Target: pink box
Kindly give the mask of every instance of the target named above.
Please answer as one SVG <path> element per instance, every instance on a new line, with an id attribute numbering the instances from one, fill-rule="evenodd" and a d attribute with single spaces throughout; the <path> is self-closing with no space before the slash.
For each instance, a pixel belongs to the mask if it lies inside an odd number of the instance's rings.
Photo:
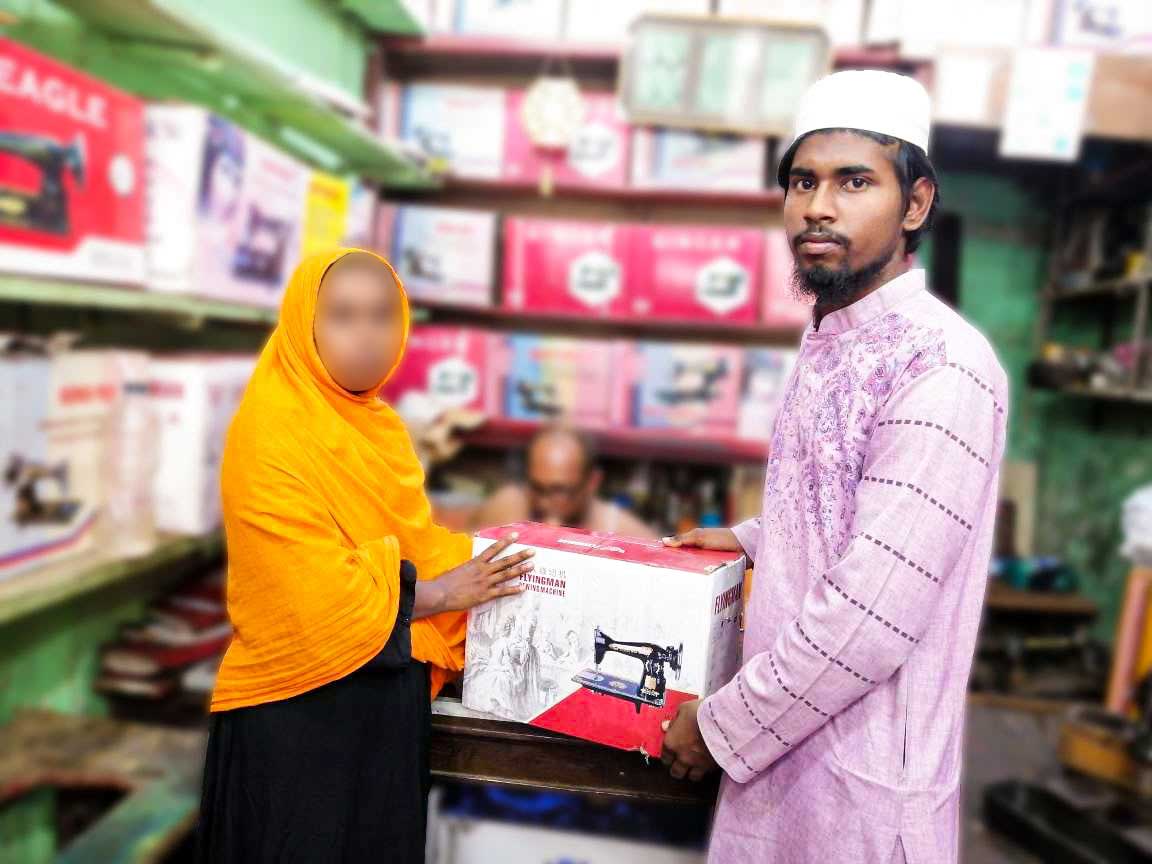
<path id="1" fill-rule="evenodd" d="M 510 218 L 505 221 L 504 287 L 503 306 L 511 310 L 559 313 L 584 316 L 625 317 L 631 308 L 632 279 L 629 250 L 630 228 L 609 223 Z"/>
<path id="2" fill-rule="evenodd" d="M 764 277 L 762 291 L 761 320 L 766 326 L 785 328 L 802 328 L 812 320 L 812 302 L 796 298 L 792 285 L 793 258 L 786 232 L 782 229 L 771 229 L 764 235 Z"/>
<path id="3" fill-rule="evenodd" d="M 744 350 L 737 347 L 718 347 L 696 344 L 638 343 L 618 352 L 613 415 L 637 428 L 676 429 L 688 434 L 704 437 L 733 437 L 737 429 L 744 359 Z"/>
<path id="4" fill-rule="evenodd" d="M 407 414 L 405 403 L 420 403 L 412 406 L 417 414 L 437 414 L 448 409 L 459 408 L 488 412 L 491 405 L 488 372 L 491 336 L 486 332 L 466 327 L 439 325 L 414 328 L 410 336 L 405 356 L 399 369 L 383 390 L 384 397 L 403 414 Z"/>
<path id="5" fill-rule="evenodd" d="M 524 101 L 524 90 L 509 92 L 508 126 L 505 136 L 505 154 L 504 177 L 510 180 L 538 182 L 547 169 L 551 169 L 556 186 L 588 188 L 622 188 L 627 186 L 630 155 L 630 128 L 623 115 L 616 95 L 611 93 L 585 94 L 586 114 L 585 121 L 566 150 L 550 151 L 539 148 L 530 139 L 521 118 Z"/>
<path id="6" fill-rule="evenodd" d="M 565 420 L 582 427 L 603 428 L 615 423 L 613 412 L 614 382 L 617 376 L 617 358 L 622 345 L 616 342 L 521 334 L 514 334 L 502 338 L 494 337 L 493 358 L 490 368 L 491 382 L 494 404 L 498 400 L 504 416 L 510 419 L 531 422 L 546 422 Z"/>
<path id="7" fill-rule="evenodd" d="M 763 234 L 760 230 L 727 227 L 637 226 L 632 233 L 633 270 L 635 277 L 632 308 L 634 314 L 663 319 L 699 320 L 703 318 L 751 323 L 756 321 L 760 287 Z"/>

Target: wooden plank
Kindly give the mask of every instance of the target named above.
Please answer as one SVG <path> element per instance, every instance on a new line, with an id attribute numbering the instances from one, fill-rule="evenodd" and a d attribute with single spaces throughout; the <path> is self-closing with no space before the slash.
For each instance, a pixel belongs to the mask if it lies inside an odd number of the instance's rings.
<path id="1" fill-rule="evenodd" d="M 1077 594 L 1063 594 L 1051 592 L 1035 592 L 1018 590 L 993 581 L 989 586 L 985 603 L 987 609 L 997 612 L 1017 612 L 1041 614 L 1054 614 L 1091 617 L 1096 615 L 1098 611 L 1097 605 L 1089 599 Z"/>

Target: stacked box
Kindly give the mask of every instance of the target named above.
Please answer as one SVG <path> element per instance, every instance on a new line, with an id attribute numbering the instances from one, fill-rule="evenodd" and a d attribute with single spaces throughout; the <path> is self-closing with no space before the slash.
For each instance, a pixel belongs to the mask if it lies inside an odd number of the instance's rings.
<path id="1" fill-rule="evenodd" d="M 770 441 L 776 418 L 781 407 L 787 386 L 798 356 L 796 351 L 789 349 L 764 348 L 747 350 L 745 357 L 745 365 L 738 421 L 738 436 L 766 443 Z"/>
<path id="2" fill-rule="evenodd" d="M 492 306 L 494 261 L 496 238 L 496 215 L 490 212 L 421 206 L 405 206 L 396 209 L 391 259 L 412 299 L 447 304 L 471 306 Z"/>
<path id="3" fill-rule="evenodd" d="M 741 348 L 688 344 L 638 343 L 621 352 L 617 366 L 615 415 L 629 418 L 631 425 L 638 428 L 675 429 L 690 435 L 719 438 L 730 437 L 736 433 L 744 355 Z"/>
<path id="4" fill-rule="evenodd" d="M 753 193 L 763 191 L 767 144 L 765 139 L 670 129 L 635 128 L 632 133 L 631 176 L 634 187 L 649 188 L 744 192 Z"/>
<path id="5" fill-rule="evenodd" d="M 484 412 L 491 410 L 489 364 L 489 344 L 492 338 L 486 332 L 470 328 L 444 325 L 415 327 L 412 331 L 402 363 L 383 391 L 385 397 L 402 416 L 436 414 L 451 409 L 465 409 Z"/>
<path id="6" fill-rule="evenodd" d="M 613 380 L 617 372 L 615 365 L 620 346 L 613 342 L 526 335 L 512 335 L 496 341 L 491 369 L 493 388 L 506 417 L 517 420 L 543 422 L 565 420 L 584 427 L 605 427 L 616 421 L 613 415 Z"/>
<path id="7" fill-rule="evenodd" d="M 522 578 L 526 591 L 473 608 L 469 615 L 463 701 L 465 708 L 657 757 L 662 744 L 661 722 L 674 717 L 679 704 L 711 694 L 730 680 L 739 665 L 741 591 L 746 559 L 740 554 L 666 548 L 661 543 L 551 526 L 522 523 L 478 532 L 472 549 L 476 555 L 513 530 L 520 536 L 508 554 L 527 548 L 535 550 L 534 572 Z"/>
<path id="8" fill-rule="evenodd" d="M 450 171 L 458 176 L 485 179 L 499 179 L 503 176 L 504 140 L 506 121 L 506 91 L 500 88 L 462 85 L 414 84 L 404 88 L 399 105 L 400 115 L 398 128 L 401 139 L 431 161 L 434 167 Z M 385 117 L 384 129 L 390 128 L 391 122 Z"/>

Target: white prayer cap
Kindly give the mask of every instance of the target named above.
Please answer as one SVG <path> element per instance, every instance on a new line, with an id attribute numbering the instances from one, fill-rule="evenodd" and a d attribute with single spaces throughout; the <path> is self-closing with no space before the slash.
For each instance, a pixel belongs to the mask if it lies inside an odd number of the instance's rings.
<path id="1" fill-rule="evenodd" d="M 788 151 L 790 156 L 799 139 L 809 133 L 820 130 L 846 128 L 878 133 L 909 142 L 927 152 L 929 139 L 931 110 L 930 98 L 924 86 L 911 77 L 880 70 L 853 70 L 834 73 L 819 80 L 809 87 L 802 99 L 795 118 L 793 140 Z"/>

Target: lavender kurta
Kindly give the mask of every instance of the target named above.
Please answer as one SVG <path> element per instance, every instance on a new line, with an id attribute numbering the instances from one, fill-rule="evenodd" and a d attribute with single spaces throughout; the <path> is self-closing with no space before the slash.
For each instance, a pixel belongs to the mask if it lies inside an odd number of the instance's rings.
<path id="1" fill-rule="evenodd" d="M 736 527 L 737 536 L 756 565 L 747 612 L 743 668 L 730 683 L 702 703 L 698 720 L 708 747 L 726 774 L 710 847 L 710 862 L 756 862 L 886 864 L 903 856 L 912 864 L 956 862 L 965 694 L 984 596 L 1006 423 L 1007 378 L 985 338 L 925 289 L 923 271 L 913 270 L 808 330 L 772 436 L 762 516 Z"/>

